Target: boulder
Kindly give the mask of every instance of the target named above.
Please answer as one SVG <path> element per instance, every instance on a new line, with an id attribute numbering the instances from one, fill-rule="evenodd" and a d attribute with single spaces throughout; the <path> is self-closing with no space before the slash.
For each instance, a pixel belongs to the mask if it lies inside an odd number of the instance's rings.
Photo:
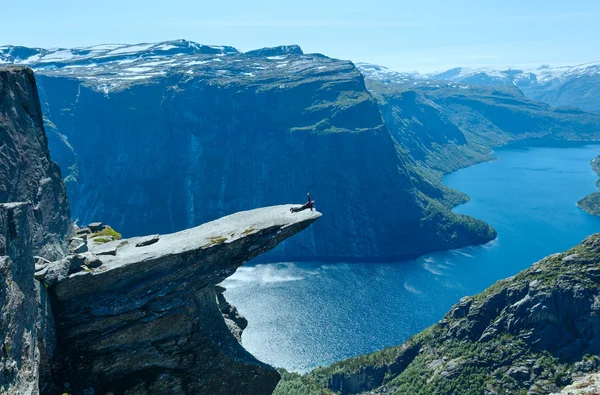
<path id="1" fill-rule="evenodd" d="M 160 238 L 161 237 L 157 234 L 154 235 L 146 236 L 140 239 L 135 245 L 137 247 L 141 247 L 153 244 L 157 242 Z"/>
<path id="2" fill-rule="evenodd" d="M 101 231 L 103 228 L 103 223 L 101 222 L 93 222 L 88 225 L 89 230 L 93 233 Z"/>

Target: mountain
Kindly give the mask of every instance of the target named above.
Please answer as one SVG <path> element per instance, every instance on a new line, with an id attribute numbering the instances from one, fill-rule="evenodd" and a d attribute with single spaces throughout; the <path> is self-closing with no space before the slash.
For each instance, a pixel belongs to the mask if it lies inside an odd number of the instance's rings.
<path id="1" fill-rule="evenodd" d="M 450 82 L 466 85 L 503 85 L 516 86 L 529 98 L 549 104 L 555 107 L 565 106 L 570 107 L 576 107 L 589 111 L 600 111 L 600 61 L 581 65 L 553 67 L 547 65 L 532 69 L 482 67 L 478 68 L 459 67 L 440 72 L 426 74 L 397 72 L 381 66 L 357 62 L 357 66 L 367 78 L 384 83 L 400 83 L 408 85 L 428 81 L 435 84 Z"/>
<path id="2" fill-rule="evenodd" d="M 431 80 L 446 80 L 466 84 L 497 85 L 513 85 L 522 90 L 525 95 L 535 100 L 541 101 L 554 106 L 561 106 L 576 107 L 590 111 L 600 111 L 600 62 L 581 64 L 582 65 L 556 67 L 544 66 L 532 69 L 516 69 L 510 68 L 506 69 L 480 68 L 458 68 L 439 73 L 428 74 L 424 77 Z"/>
<path id="3" fill-rule="evenodd" d="M 0 237 L 0 331 L 2 338 L 0 357 L 0 392 L 10 394 L 74 394 L 117 393 L 140 394 L 245 393 L 270 394 L 280 379 L 274 368 L 257 360 L 242 347 L 238 340 L 244 321 L 222 296 L 223 288 L 216 286 L 247 261 L 273 248 L 282 241 L 307 228 L 322 215 L 316 211 L 291 212 L 292 205 L 282 205 L 240 212 L 178 233 L 114 240 L 92 236 L 90 228 L 75 230 L 70 218 L 69 205 L 59 167 L 50 159 L 36 84 L 32 70 L 21 66 L 0 67 Z"/>
<path id="4" fill-rule="evenodd" d="M 430 174 L 430 179 L 439 179 L 443 174 L 483 161 L 493 159 L 489 154 L 493 148 L 517 140 L 539 139 L 568 141 L 575 140 L 583 141 L 600 140 L 600 113 L 590 112 L 574 108 L 554 108 L 545 103 L 533 100 L 525 95 L 515 86 L 499 85 L 476 85 L 436 81 L 414 81 L 410 84 L 390 82 L 388 78 L 380 79 L 366 79 L 368 89 L 377 100 L 385 122 L 393 136 L 422 171 Z"/>
<path id="5" fill-rule="evenodd" d="M 108 45 L 85 48 L 48 50 L 3 47 L 5 61 L 24 63 L 35 69 L 52 153 L 63 169 L 74 218 L 85 224 L 100 218 L 128 236 L 172 232 L 242 210 L 289 201 L 302 202 L 307 191 L 312 193 L 325 217 L 312 228 L 277 247 L 271 259 L 382 260 L 407 258 L 431 251 L 485 242 L 495 237 L 495 232 L 483 222 L 450 212 L 450 207 L 465 198 L 422 176 L 392 137 L 381 116 L 377 103 L 365 87 L 363 77 L 352 63 L 316 54 L 303 54 L 298 46 L 281 46 L 242 53 L 230 47 L 213 47 L 180 40 L 156 44 Z"/>
<path id="6" fill-rule="evenodd" d="M 600 320 L 598 299 L 600 301 L 600 233 L 588 238 L 568 251 L 546 257 L 529 268 L 512 277 L 498 282 L 480 294 L 462 299 L 436 324 L 414 336 L 402 345 L 339 362 L 324 368 L 319 368 L 305 376 L 286 374 L 275 393 L 336 393 L 345 394 L 366 393 L 389 394 L 546 394 L 558 391 L 575 381 L 582 387 L 591 386 L 590 374 L 600 370 Z"/>
<path id="7" fill-rule="evenodd" d="M 388 84 L 405 84 L 412 83 L 413 81 L 422 79 L 421 75 L 415 72 L 411 73 L 394 71 L 383 66 L 362 62 L 357 62 L 356 66 L 364 76 L 365 78 Z"/>

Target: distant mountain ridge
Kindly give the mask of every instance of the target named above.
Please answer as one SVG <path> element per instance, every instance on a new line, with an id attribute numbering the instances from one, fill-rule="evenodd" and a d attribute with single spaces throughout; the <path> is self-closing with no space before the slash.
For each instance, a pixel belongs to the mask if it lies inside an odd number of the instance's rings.
<path id="1" fill-rule="evenodd" d="M 510 68 L 505 69 L 490 67 L 473 68 L 461 67 L 451 69 L 441 72 L 423 74 L 417 73 L 403 73 L 394 71 L 381 66 L 362 63 L 357 63 L 357 66 L 366 77 L 384 83 L 394 83 L 403 82 L 408 84 L 425 81 L 448 81 L 461 84 L 484 85 L 509 85 L 518 87 L 530 98 L 544 102 L 553 106 L 574 106 L 590 111 L 600 111 L 600 62 L 589 63 L 571 66 L 542 66 L 530 69 Z"/>
<path id="2" fill-rule="evenodd" d="M 14 46 L 0 46 L 0 64 L 10 64 L 25 65 L 40 73 L 51 76 L 70 77 L 85 81 L 86 86 L 91 86 L 106 93 L 116 90 L 124 89 L 136 83 L 143 83 L 152 78 L 163 77 L 170 73 L 186 73 L 191 76 L 200 74 L 204 77 L 212 76 L 222 80 L 234 77 L 251 79 L 257 75 L 266 75 L 288 66 L 287 55 L 300 56 L 305 62 L 293 66 L 309 66 L 314 57 L 327 58 L 317 54 L 302 58 L 303 52 L 298 45 L 285 45 L 242 52 L 230 46 L 205 45 L 185 40 L 175 40 L 156 43 L 130 44 L 107 44 L 69 49 L 61 48 L 49 49 Z"/>

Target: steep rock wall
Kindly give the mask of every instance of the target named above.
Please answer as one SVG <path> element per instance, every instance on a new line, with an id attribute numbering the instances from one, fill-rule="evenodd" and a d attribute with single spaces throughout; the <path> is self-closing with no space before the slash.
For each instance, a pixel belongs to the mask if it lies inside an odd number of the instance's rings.
<path id="1" fill-rule="evenodd" d="M 31 201 L 34 217 L 32 234 L 35 253 L 50 259 L 61 256 L 65 251 L 67 237 L 71 231 L 71 224 L 69 203 L 59 166 L 50 159 L 47 139 L 44 129 L 40 103 L 33 72 L 29 69 L 22 67 L 2 67 L 0 71 L 0 202 L 12 202 Z"/>
<path id="2" fill-rule="evenodd" d="M 49 260 L 62 257 L 66 250 L 67 238 L 71 231 L 70 211 L 65 188 L 58 165 L 51 161 L 45 136 L 40 105 L 32 70 L 21 67 L 2 67 L 0 71 L 0 309 L 0 333 L 3 337 L 0 353 L 0 392 L 24 394 L 35 394 L 47 386 L 51 379 L 49 363 L 54 351 L 54 323 L 46 290 L 34 278 L 35 262 L 44 262 L 39 257 Z"/>

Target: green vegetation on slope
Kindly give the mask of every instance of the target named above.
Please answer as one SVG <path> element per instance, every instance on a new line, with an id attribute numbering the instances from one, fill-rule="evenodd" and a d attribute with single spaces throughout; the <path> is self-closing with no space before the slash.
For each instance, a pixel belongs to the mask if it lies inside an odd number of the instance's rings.
<path id="1" fill-rule="evenodd" d="M 571 382 L 572 378 L 600 370 L 600 334 L 597 330 L 600 324 L 600 307 L 597 302 L 600 298 L 600 234 L 595 234 L 567 252 L 549 256 L 513 277 L 498 282 L 480 294 L 464 298 L 450 310 L 440 322 L 414 336 L 402 345 L 339 362 L 327 367 L 317 369 L 305 376 L 284 376 L 278 388 L 293 388 L 288 380 L 308 386 L 307 379 L 337 393 L 347 394 L 372 391 L 389 394 L 545 394 L 557 391 Z"/>
<path id="2" fill-rule="evenodd" d="M 93 233 L 88 236 L 89 239 L 102 236 L 109 236 L 113 237 L 114 240 L 120 240 L 122 237 L 122 235 L 116 231 L 111 227 L 107 225 L 106 224 L 103 229 L 97 232 Z"/>
<path id="3" fill-rule="evenodd" d="M 559 140 L 600 140 L 600 114 L 572 108 L 554 108 L 526 97 L 516 87 L 504 86 L 487 86 L 440 83 L 423 83 L 415 85 L 387 84 L 367 80 L 367 86 L 377 100 L 384 118 L 393 136 L 407 151 L 419 167 L 443 174 L 490 159 L 491 149 L 515 140 L 540 138 Z"/>
<path id="4" fill-rule="evenodd" d="M 272 395 L 295 395 L 299 394 L 306 395 L 330 395 L 334 394 L 332 391 L 326 388 L 318 382 L 306 375 L 301 375 L 297 373 L 290 373 L 283 369 L 278 369 L 281 376 L 281 380 L 275 389 Z"/>
<path id="5" fill-rule="evenodd" d="M 588 195 L 577 202 L 577 205 L 583 209 L 590 214 L 600 216 L 600 192 L 595 192 L 589 195 Z M 593 170 L 600 176 L 600 155 L 590 162 Z M 600 179 L 598 179 L 596 183 L 597 186 L 600 187 Z"/>

